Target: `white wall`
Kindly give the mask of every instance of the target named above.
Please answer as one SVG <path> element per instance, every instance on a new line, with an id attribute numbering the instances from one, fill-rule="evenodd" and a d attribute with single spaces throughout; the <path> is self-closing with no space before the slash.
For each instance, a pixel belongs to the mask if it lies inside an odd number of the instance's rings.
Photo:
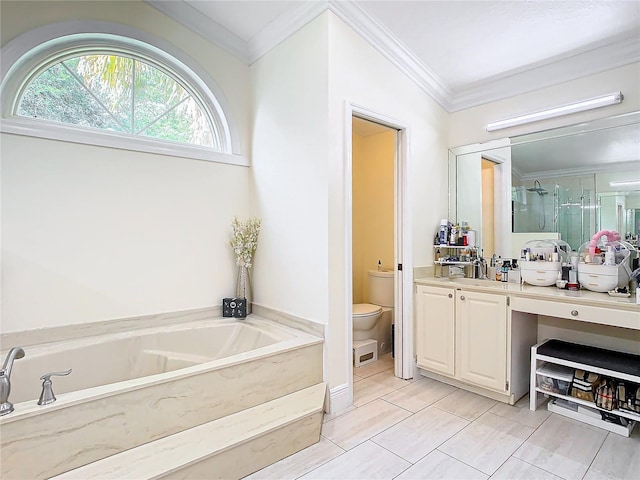
<path id="1" fill-rule="evenodd" d="M 345 315 L 348 307 L 346 288 L 349 272 L 345 266 L 346 237 L 345 202 L 345 102 L 351 102 L 378 111 L 411 126 L 409 186 L 413 213 L 414 264 L 427 265 L 432 258 L 431 240 L 439 221 L 447 212 L 447 180 L 446 114 L 434 101 L 330 12 L 325 12 L 251 66 L 254 104 L 254 130 L 252 155 L 255 197 L 252 202 L 254 214 L 264 219 L 254 278 L 255 302 L 313 321 L 328 324 L 326 336 L 326 378 L 331 389 L 348 383 L 349 350 L 346 341 L 349 322 Z"/>
<path id="2" fill-rule="evenodd" d="M 221 298 L 234 294 L 235 272 L 233 257 L 227 244 L 231 219 L 248 211 L 248 194 L 237 192 L 237 185 L 247 185 L 247 168 L 186 159 L 131 152 L 2 134 L 2 332 L 7 332 L 219 305 Z"/>
<path id="3" fill-rule="evenodd" d="M 414 266 L 429 265 L 433 260 L 432 240 L 441 218 L 447 217 L 447 165 L 446 112 L 430 97 L 420 89 L 401 72 L 332 13 L 327 13 L 330 39 L 329 66 L 330 87 L 329 95 L 329 214 L 329 329 L 327 337 L 328 379 L 331 387 L 347 384 L 349 374 L 350 350 L 346 343 L 349 320 L 345 316 L 349 301 L 346 292 L 347 275 L 345 271 L 346 233 L 345 198 L 350 187 L 345 184 L 345 167 L 347 159 L 345 149 L 345 106 L 347 102 L 375 111 L 409 126 L 408 179 L 412 230 L 410 235 L 413 246 L 413 265 L 404 265 L 410 272 Z"/>
<path id="4" fill-rule="evenodd" d="M 2 134 L 0 147 L 2 183 L 2 333 L 31 329 L 219 305 L 222 297 L 234 294 L 235 268 L 232 254 L 227 244 L 232 216 L 246 217 L 249 213 L 249 169 L 244 167 Z M 2 44 L 28 30 L 52 22 L 83 19 L 119 22 L 172 42 L 178 48 L 190 54 L 215 80 L 224 94 L 230 119 L 236 122 L 241 153 L 247 154 L 249 149 L 249 72 L 247 66 L 142 2 L 1 2 Z"/>
<path id="5" fill-rule="evenodd" d="M 254 214 L 264 220 L 254 270 L 254 302 L 305 319 L 320 323 L 327 324 L 328 269 L 327 252 L 328 197 L 327 176 L 328 128 L 327 109 L 328 82 L 327 74 L 327 19 L 324 14 L 290 37 L 251 66 L 254 106 L 252 165 L 254 186 Z"/>

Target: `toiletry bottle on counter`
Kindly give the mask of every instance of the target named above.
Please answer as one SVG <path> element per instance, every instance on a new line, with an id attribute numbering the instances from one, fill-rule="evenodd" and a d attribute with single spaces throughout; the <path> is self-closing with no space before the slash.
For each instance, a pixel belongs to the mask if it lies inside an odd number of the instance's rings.
<path id="1" fill-rule="evenodd" d="M 495 280 L 500 282 L 501 280 L 502 282 L 502 264 L 498 262 L 496 262 L 495 271 Z"/>
<path id="2" fill-rule="evenodd" d="M 552 260 L 553 262 L 557 262 L 559 261 L 559 257 L 558 248 L 556 247 L 554 247 L 554 251 L 552 254 Z"/>
<path id="3" fill-rule="evenodd" d="M 467 242 L 468 246 L 473 247 L 477 246 L 476 245 L 476 234 L 475 230 L 468 230 L 467 233 Z"/>
<path id="4" fill-rule="evenodd" d="M 577 252 L 572 252 L 570 255 L 570 259 L 571 269 L 577 272 L 579 259 L 578 254 Z"/>
<path id="5" fill-rule="evenodd" d="M 604 265 L 613 266 L 615 266 L 615 254 L 614 249 L 612 245 L 608 245 L 606 253 L 605 251 L 605 256 Z"/>
<path id="6" fill-rule="evenodd" d="M 439 244 L 442 245 L 446 245 L 448 241 L 448 229 L 449 229 L 448 225 L 449 223 L 447 219 L 442 219 L 441 222 L 439 232 Z"/>
<path id="7" fill-rule="evenodd" d="M 517 259 L 513 259 L 511 263 L 511 269 L 509 273 L 508 283 L 513 283 L 520 284 L 521 282 L 521 273 L 519 268 L 518 267 Z"/>
<path id="8" fill-rule="evenodd" d="M 469 246 L 469 234 L 471 230 L 469 225 L 468 222 L 464 221 L 462 223 L 461 234 L 462 240 L 461 244 L 464 246 Z"/>
<path id="9" fill-rule="evenodd" d="M 502 276 L 501 281 L 504 282 L 508 282 L 510 269 L 511 265 L 509 260 L 504 260 L 502 266 Z"/>

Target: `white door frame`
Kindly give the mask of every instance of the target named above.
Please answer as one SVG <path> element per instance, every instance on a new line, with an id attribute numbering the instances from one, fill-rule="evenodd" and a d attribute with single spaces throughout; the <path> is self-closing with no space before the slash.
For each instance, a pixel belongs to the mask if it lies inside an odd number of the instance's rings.
<path id="1" fill-rule="evenodd" d="M 352 306 L 353 302 L 352 277 L 352 116 L 372 121 L 397 130 L 396 140 L 394 201 L 395 205 L 394 246 L 394 269 L 396 273 L 394 317 L 395 327 L 395 357 L 394 372 L 396 376 L 407 379 L 413 377 L 415 369 L 413 359 L 413 310 L 412 297 L 413 273 L 411 225 L 409 210 L 408 165 L 409 161 L 409 125 L 376 111 L 346 101 L 345 108 L 345 169 L 344 173 L 345 183 L 345 277 L 346 293 L 345 318 L 347 318 L 346 334 L 347 338 L 346 346 L 348 350 L 346 356 L 349 360 L 348 378 L 350 397 L 353 398 L 352 331 Z M 397 271 L 400 263 L 403 267 L 402 272 Z"/>

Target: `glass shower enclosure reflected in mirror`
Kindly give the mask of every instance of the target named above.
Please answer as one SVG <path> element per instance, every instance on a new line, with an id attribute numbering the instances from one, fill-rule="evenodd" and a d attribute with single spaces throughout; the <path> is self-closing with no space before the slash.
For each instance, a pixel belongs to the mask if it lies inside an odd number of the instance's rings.
<path id="1" fill-rule="evenodd" d="M 596 216 L 595 179 L 594 175 L 582 175 L 521 181 L 513 180 L 512 193 L 513 214 L 512 221 L 512 232 L 517 233 L 543 233 L 550 238 L 560 238 L 567 242 L 574 249 L 578 249 L 580 245 L 590 240 L 592 234 L 596 227 Z"/>

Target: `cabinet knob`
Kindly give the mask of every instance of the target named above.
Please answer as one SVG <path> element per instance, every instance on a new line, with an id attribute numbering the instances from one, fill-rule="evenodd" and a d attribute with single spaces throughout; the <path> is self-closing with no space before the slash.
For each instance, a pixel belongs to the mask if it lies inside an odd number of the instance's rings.
<path id="1" fill-rule="evenodd" d="M 452 298 L 453 296 L 450 292 L 448 295 L 448 298 Z"/>
<path id="2" fill-rule="evenodd" d="M 461 295 L 460 298 L 460 300 L 465 300 L 465 296 Z"/>
<path id="3" fill-rule="evenodd" d="M 578 316 L 579 312 L 576 310 L 572 310 L 571 313 L 572 316 Z"/>

